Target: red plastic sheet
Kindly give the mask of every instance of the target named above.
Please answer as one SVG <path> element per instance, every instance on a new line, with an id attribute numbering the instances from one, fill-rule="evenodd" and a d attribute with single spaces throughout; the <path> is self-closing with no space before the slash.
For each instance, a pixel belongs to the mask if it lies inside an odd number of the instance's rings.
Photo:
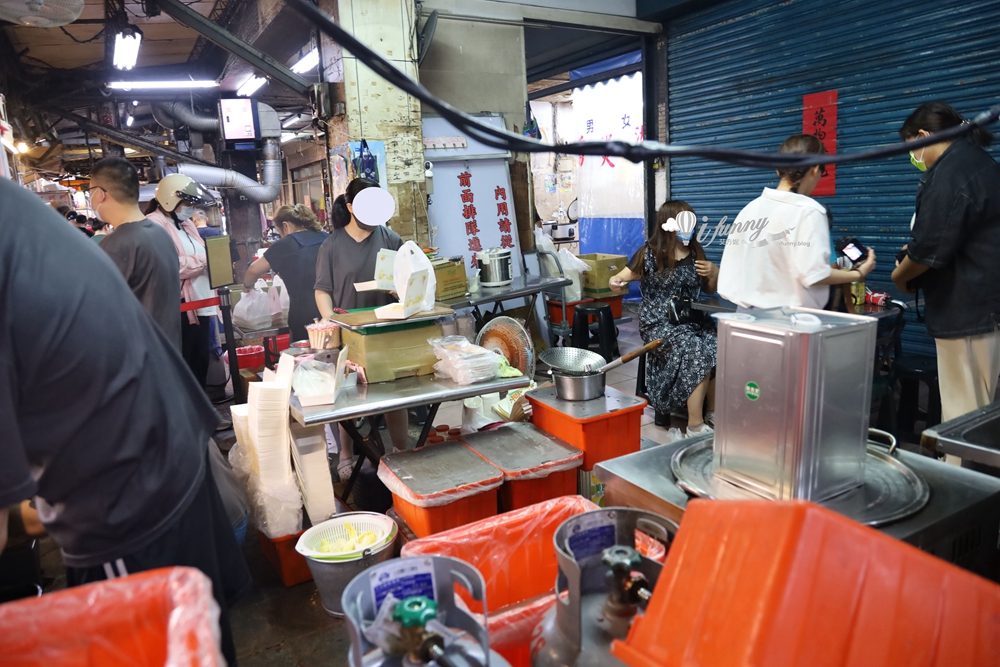
<path id="1" fill-rule="evenodd" d="M 23 667 L 162 667 L 213 667 L 226 664 L 219 650 L 219 609 L 212 595 L 211 581 L 194 568 L 177 567 L 159 569 L 122 578 L 82 586 L 30 599 L 0 605 L 0 665 Z"/>

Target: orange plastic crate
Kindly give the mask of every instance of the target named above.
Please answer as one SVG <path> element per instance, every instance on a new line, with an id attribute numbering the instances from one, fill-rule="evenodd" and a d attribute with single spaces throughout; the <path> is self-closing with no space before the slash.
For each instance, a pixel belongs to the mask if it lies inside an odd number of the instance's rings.
<path id="1" fill-rule="evenodd" d="M 499 512 L 508 512 L 558 497 L 575 495 L 577 491 L 577 482 L 578 470 L 574 469 L 555 472 L 545 477 L 527 480 L 505 480 L 498 493 Z"/>
<path id="2" fill-rule="evenodd" d="M 627 454 L 639 451 L 641 436 L 641 417 L 647 402 L 641 401 L 633 406 L 585 419 L 577 419 L 537 399 L 536 391 L 525 394 L 532 406 L 532 422 L 541 429 L 584 451 L 583 470 L 592 470 L 598 463 Z M 608 387 L 606 392 L 628 396 L 616 389 Z"/>
<path id="3" fill-rule="evenodd" d="M 413 450 L 398 452 L 384 456 L 378 469 L 378 477 L 393 494 L 393 507 L 399 516 L 418 537 L 423 537 L 495 515 L 497 511 L 497 489 L 503 481 L 503 473 L 459 441 L 448 441 Z"/>
<path id="4" fill-rule="evenodd" d="M 264 556 L 287 588 L 314 579 L 305 558 L 294 549 L 301 532 L 295 534 L 273 539 L 268 538 L 262 533 L 258 531 L 258 536 Z"/>
<path id="5" fill-rule="evenodd" d="M 449 504 L 433 507 L 418 507 L 393 493 L 393 508 L 414 534 L 421 538 L 465 525 L 497 514 L 498 500 L 498 492 L 495 488 L 484 492 L 457 500 Z"/>
<path id="6" fill-rule="evenodd" d="M 210 580 L 197 569 L 183 567 L 159 569 L 64 590 L 39 597 L 0 605 L 0 664 L 22 667 L 158 667 L 167 664 L 168 650 L 173 664 L 207 667 L 224 664 L 218 645 L 218 624 Z"/>
<path id="7" fill-rule="evenodd" d="M 557 300 L 546 300 L 549 319 L 552 324 L 558 324 L 563 323 L 562 302 Z M 574 310 L 577 305 L 594 302 L 594 299 L 584 299 L 576 301 L 566 302 L 566 316 L 569 324 L 573 324 Z"/>
<path id="8" fill-rule="evenodd" d="M 727 501 L 690 501 L 645 615 L 634 620 L 626 642 L 614 641 L 611 654 L 633 667 L 841 667 L 847 665 L 879 667 L 919 665 L 923 667 L 995 667 L 1000 661 L 1000 586 L 824 508 L 805 502 Z"/>
<path id="9" fill-rule="evenodd" d="M 504 481 L 499 491 L 499 512 L 505 512 L 563 496 L 577 494 L 577 470 L 583 461 L 583 453 L 578 449 L 529 423 L 513 422 L 492 429 L 463 436 L 462 441 L 470 449 L 502 472 Z"/>

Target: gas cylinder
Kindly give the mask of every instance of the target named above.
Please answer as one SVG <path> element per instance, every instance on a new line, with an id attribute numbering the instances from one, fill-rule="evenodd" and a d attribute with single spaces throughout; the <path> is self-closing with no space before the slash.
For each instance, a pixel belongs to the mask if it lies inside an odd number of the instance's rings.
<path id="1" fill-rule="evenodd" d="M 422 667 L 427 664 L 442 667 L 510 667 L 509 663 L 489 648 L 487 630 L 469 611 L 456 605 L 455 585 L 461 586 L 486 608 L 484 580 L 477 569 L 461 560 L 442 556 L 422 556 L 396 559 L 368 569 L 356 576 L 343 591 L 342 602 L 351 642 L 348 658 L 350 667 Z M 395 601 L 383 604 L 390 594 Z"/>
<path id="2" fill-rule="evenodd" d="M 625 639 L 635 616 L 645 608 L 662 567 L 660 563 L 642 556 L 636 549 L 635 535 L 638 530 L 659 541 L 668 549 L 677 529 L 677 524 L 651 512 L 627 508 L 609 508 L 588 512 L 568 519 L 557 530 L 554 537 L 558 569 L 555 604 L 534 632 L 532 643 L 532 667 L 625 667 L 609 653 L 613 639 Z"/>

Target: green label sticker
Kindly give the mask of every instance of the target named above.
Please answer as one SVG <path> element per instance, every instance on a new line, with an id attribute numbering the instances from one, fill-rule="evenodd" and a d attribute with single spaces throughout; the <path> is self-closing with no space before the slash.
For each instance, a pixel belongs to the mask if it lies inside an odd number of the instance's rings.
<path id="1" fill-rule="evenodd" d="M 752 401 L 757 401 L 760 397 L 760 388 L 756 383 L 751 381 L 745 385 L 745 396 Z"/>

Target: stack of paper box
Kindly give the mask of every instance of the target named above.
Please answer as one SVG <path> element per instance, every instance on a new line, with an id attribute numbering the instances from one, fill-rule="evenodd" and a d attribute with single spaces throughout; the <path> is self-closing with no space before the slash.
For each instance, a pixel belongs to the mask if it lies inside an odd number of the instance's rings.
<path id="1" fill-rule="evenodd" d="M 336 503 L 333 491 L 333 484 L 327 457 L 327 444 L 324 426 L 301 427 L 297 424 L 290 424 L 290 443 L 296 475 L 310 521 L 315 525 L 328 519 L 336 513 Z"/>

